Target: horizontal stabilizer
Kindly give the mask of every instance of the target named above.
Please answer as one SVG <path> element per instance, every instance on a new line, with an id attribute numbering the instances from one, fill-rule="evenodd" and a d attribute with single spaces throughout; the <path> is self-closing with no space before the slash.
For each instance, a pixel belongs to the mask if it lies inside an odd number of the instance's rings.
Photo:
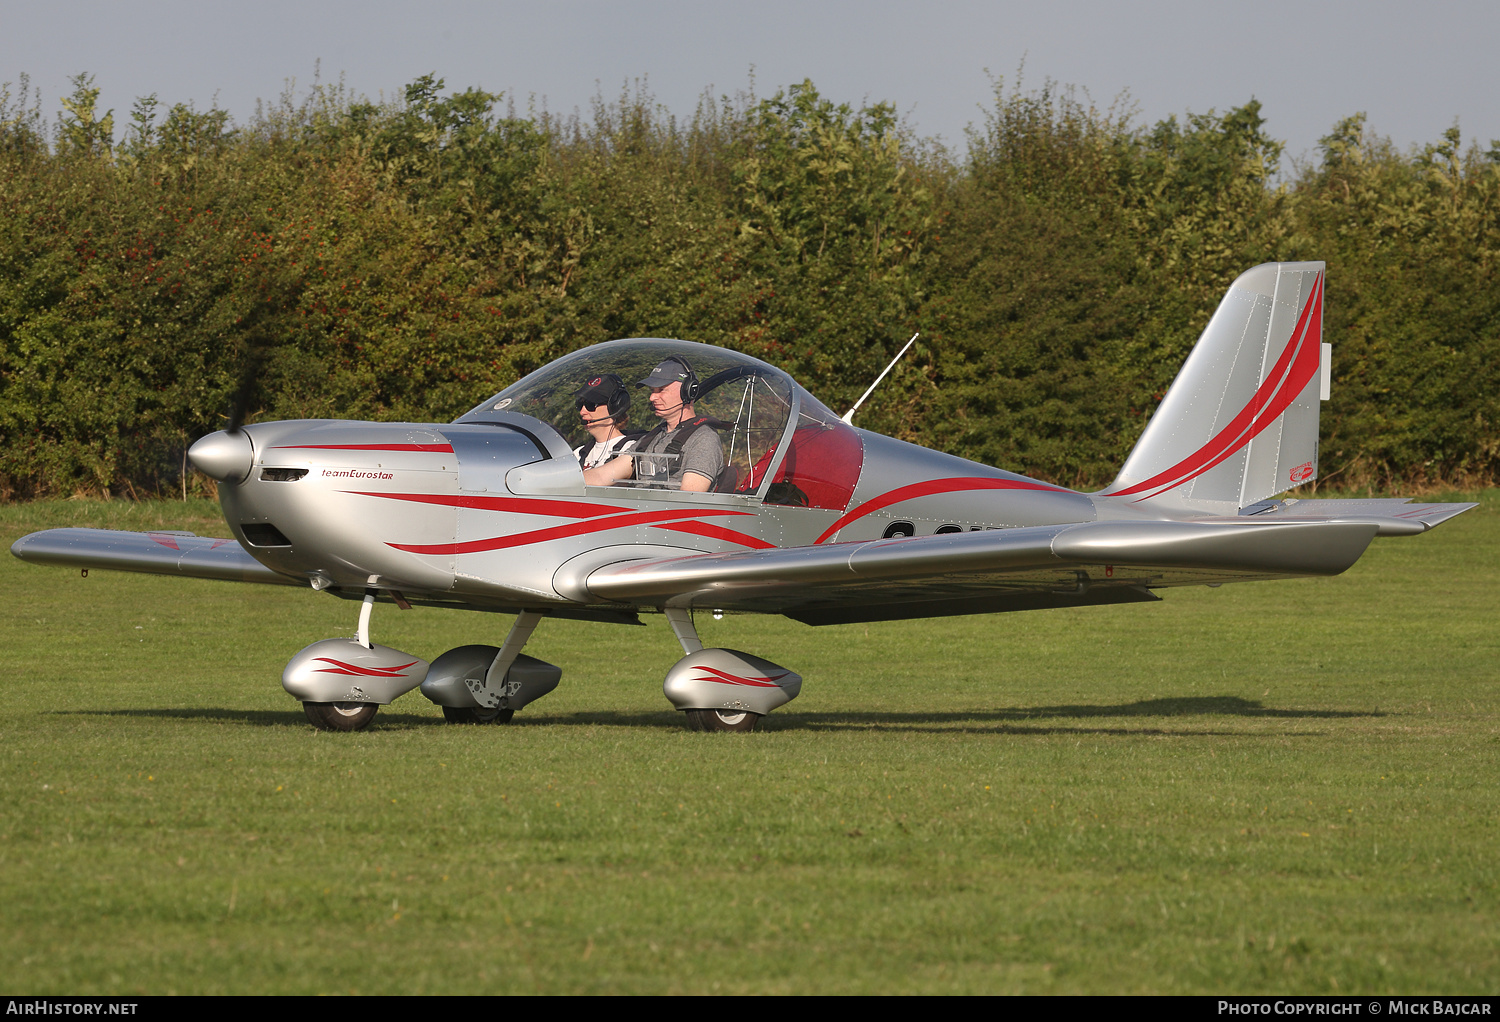
<path id="1" fill-rule="evenodd" d="M 306 586 L 306 580 L 280 575 L 256 560 L 234 539 L 219 539 L 178 532 L 139 532 L 78 528 L 64 528 L 32 533 L 17 540 L 10 549 L 13 555 L 27 562 L 44 565 L 128 571 L 234 581 Z"/>
<path id="2" fill-rule="evenodd" d="M 1413 503 L 1404 497 L 1383 499 L 1310 499 L 1263 502 L 1246 508 L 1235 518 L 1202 519 L 1210 522 L 1243 521 L 1246 517 L 1265 523 L 1320 522 L 1368 522 L 1377 525 L 1380 536 L 1400 536 L 1420 534 L 1478 505 L 1474 503 Z"/>

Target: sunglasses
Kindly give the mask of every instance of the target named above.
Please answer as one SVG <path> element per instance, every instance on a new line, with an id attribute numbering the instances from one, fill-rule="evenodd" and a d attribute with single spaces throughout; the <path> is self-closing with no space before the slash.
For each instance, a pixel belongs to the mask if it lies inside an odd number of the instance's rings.
<path id="1" fill-rule="evenodd" d="M 576 402 L 576 407 L 579 411 L 585 408 L 589 411 L 592 412 L 603 406 L 607 405 L 607 402 L 597 402 L 591 403 L 580 400 Z"/>

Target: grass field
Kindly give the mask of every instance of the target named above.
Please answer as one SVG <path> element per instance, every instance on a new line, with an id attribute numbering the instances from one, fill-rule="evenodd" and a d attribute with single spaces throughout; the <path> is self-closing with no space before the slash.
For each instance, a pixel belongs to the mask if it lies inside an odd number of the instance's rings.
<path id="1" fill-rule="evenodd" d="M 765 617 L 698 618 L 705 643 L 757 651 L 804 674 L 804 694 L 750 736 L 688 733 L 660 694 L 661 677 L 681 653 L 659 616 L 646 629 L 545 621 L 527 651 L 564 667 L 562 686 L 504 727 L 453 727 L 416 692 L 385 709 L 363 734 L 316 733 L 278 683 L 283 662 L 311 640 L 353 633 L 356 605 L 307 591 L 30 566 L 0 557 L 0 772 L 0 989 L 14 993 L 933 992 L 1500 993 L 1500 628 L 1500 490 L 1479 507 L 1425 537 L 1381 540 L 1342 578 L 1170 591 L 1163 604 L 821 628 Z M 62 502 L 0 507 L 3 541 L 50 526 L 178 527 L 227 536 L 213 505 Z M 456 644 L 499 641 L 509 620 L 483 614 L 379 608 L 375 640 L 430 658 Z"/>

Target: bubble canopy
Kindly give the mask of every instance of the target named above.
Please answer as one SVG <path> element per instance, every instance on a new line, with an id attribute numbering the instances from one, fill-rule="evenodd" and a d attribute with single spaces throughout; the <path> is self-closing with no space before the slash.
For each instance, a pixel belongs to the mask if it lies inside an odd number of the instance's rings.
<path id="1" fill-rule="evenodd" d="M 714 346 L 673 339 L 644 338 L 609 341 L 576 351 L 552 362 L 485 401 L 455 421 L 481 421 L 494 412 L 520 413 L 553 427 L 572 448 L 591 442 L 578 411 L 581 392 L 607 373 L 620 377 L 630 398 L 620 426 L 629 433 L 650 430 L 659 423 L 648 402 L 649 390 L 639 383 L 669 357 L 687 363 L 701 386 L 693 405 L 694 416 L 705 417 L 719 434 L 728 468 L 717 484 L 718 491 L 760 496 L 768 503 L 839 509 L 846 507 L 864 459 L 858 434 L 781 370 L 750 356 Z"/>

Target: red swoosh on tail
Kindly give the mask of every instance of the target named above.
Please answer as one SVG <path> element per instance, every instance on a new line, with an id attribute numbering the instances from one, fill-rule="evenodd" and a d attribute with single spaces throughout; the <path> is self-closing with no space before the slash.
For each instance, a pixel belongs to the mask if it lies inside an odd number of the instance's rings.
<path id="1" fill-rule="evenodd" d="M 1315 279 L 1313 290 L 1283 351 L 1262 385 L 1228 425 L 1196 451 L 1175 465 L 1145 481 L 1107 495 L 1122 496 L 1153 490 L 1143 500 L 1196 478 L 1234 455 L 1279 417 L 1301 392 L 1320 368 L 1321 311 L 1324 275 L 1320 272 Z"/>

